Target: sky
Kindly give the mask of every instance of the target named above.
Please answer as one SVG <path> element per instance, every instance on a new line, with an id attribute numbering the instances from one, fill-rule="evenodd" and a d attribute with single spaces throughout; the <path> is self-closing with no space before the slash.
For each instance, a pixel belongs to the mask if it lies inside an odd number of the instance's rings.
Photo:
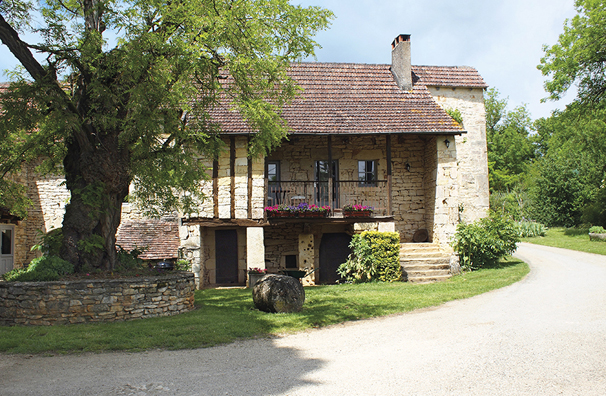
<path id="1" fill-rule="evenodd" d="M 540 103 L 547 95 L 543 87 L 545 78 L 536 67 L 544 54 L 542 46 L 556 44 L 565 20 L 573 17 L 576 13 L 573 0 L 394 0 L 299 0 L 297 4 L 320 6 L 332 10 L 336 17 L 329 29 L 318 34 L 315 39 L 323 47 L 315 53 L 319 62 L 345 62 L 377 64 L 391 64 L 391 43 L 398 34 L 411 34 L 412 65 L 471 66 L 477 69 L 489 86 L 498 89 L 501 98 L 508 98 L 509 110 L 521 104 L 526 104 L 532 118 L 549 117 L 553 109 L 562 109 L 575 97 L 573 92 L 557 102 Z"/>
<path id="2" fill-rule="evenodd" d="M 574 0 L 359 0 L 291 0 L 295 4 L 320 6 L 332 10 L 336 16 L 329 29 L 318 34 L 315 39 L 323 47 L 316 52 L 318 62 L 389 64 L 391 60 L 391 43 L 398 34 L 411 34 L 412 60 L 413 65 L 472 66 L 478 70 L 488 85 L 499 90 L 501 98 L 508 98 L 508 110 L 525 103 L 533 119 L 549 116 L 554 109 L 563 109 L 574 97 L 574 92 L 557 102 L 541 103 L 541 99 L 547 96 L 543 88 L 545 79 L 536 67 L 543 55 L 543 45 L 554 45 L 562 32 L 565 19 L 575 16 Z M 0 46 L 0 70 L 11 69 L 18 63 L 4 46 Z M 0 74 L 0 81 L 7 81 L 7 77 Z"/>

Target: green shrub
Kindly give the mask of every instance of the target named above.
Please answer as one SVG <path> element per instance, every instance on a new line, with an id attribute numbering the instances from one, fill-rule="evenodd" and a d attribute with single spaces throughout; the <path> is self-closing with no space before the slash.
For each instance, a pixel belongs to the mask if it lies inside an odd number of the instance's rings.
<path id="1" fill-rule="evenodd" d="M 522 238 L 530 237 L 545 236 L 546 234 L 547 228 L 543 225 L 539 223 L 535 222 L 525 221 L 520 222 L 516 222 L 516 226 L 518 230 L 518 235 Z"/>
<path id="2" fill-rule="evenodd" d="M 138 257 L 147 249 L 143 248 L 140 249 L 136 247 L 130 251 L 123 249 L 120 245 L 116 245 L 117 246 L 118 266 L 117 270 L 123 269 L 127 270 L 131 269 L 135 269 L 143 267 L 144 260 Z"/>
<path id="3" fill-rule="evenodd" d="M 31 248 L 32 251 L 37 250 L 41 252 L 45 255 L 52 256 L 58 256 L 59 254 L 63 239 L 62 228 L 58 228 L 47 232 L 49 233 L 44 233 L 40 230 L 38 230 L 38 235 L 40 242 Z"/>
<path id="4" fill-rule="evenodd" d="M 74 273 L 74 268 L 72 264 L 56 256 L 42 256 L 31 261 L 31 262 L 27 268 L 17 269 L 8 272 L 3 275 L 3 278 L 7 281 L 33 282 L 40 281 L 52 281 L 59 280 L 64 275 Z"/>
<path id="5" fill-rule="evenodd" d="M 346 263 L 341 264 L 337 271 L 346 281 L 357 283 L 376 281 L 392 282 L 401 280 L 402 276 L 402 272 L 399 260 L 399 234 L 395 232 L 386 232 L 366 231 L 359 234 L 354 235 L 350 244 L 350 247 L 352 251 Z"/>
<path id="6" fill-rule="evenodd" d="M 190 262 L 187 260 L 183 259 L 179 259 L 176 263 L 174 269 L 178 271 L 191 271 L 192 267 Z"/>
<path id="7" fill-rule="evenodd" d="M 594 226 L 589 229 L 589 233 L 606 233 L 606 231 L 603 227 L 599 226 Z"/>
<path id="8" fill-rule="evenodd" d="M 513 221 L 495 212 L 491 211 L 489 217 L 481 219 L 471 224 L 460 223 L 457 227 L 457 231 L 454 238 L 452 245 L 459 256 L 461 267 L 468 270 L 476 269 L 496 263 L 502 257 L 512 254 L 517 248 L 516 243 L 520 241 L 517 228 Z"/>

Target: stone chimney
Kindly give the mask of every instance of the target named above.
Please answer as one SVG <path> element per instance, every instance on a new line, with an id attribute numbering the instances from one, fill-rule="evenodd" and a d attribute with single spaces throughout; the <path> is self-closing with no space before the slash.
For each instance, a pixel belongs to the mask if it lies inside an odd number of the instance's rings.
<path id="1" fill-rule="evenodd" d="M 412 88 L 411 53 L 411 49 L 410 34 L 401 34 L 392 41 L 392 62 L 391 71 L 398 86 L 403 90 L 411 90 Z"/>

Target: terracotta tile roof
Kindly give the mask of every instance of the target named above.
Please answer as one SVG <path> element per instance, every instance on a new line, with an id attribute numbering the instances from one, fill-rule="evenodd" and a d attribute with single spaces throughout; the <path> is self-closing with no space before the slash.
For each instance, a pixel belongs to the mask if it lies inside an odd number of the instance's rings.
<path id="1" fill-rule="evenodd" d="M 178 258 L 178 250 L 180 243 L 178 225 L 177 223 L 163 220 L 158 220 L 144 219 L 142 220 L 130 221 L 122 222 L 117 233 L 117 245 L 119 245 L 124 249 L 130 251 L 136 248 L 148 248 L 139 257 L 146 260 L 165 259 L 173 259 Z"/>
<path id="2" fill-rule="evenodd" d="M 445 66 L 412 66 L 412 71 L 419 79 L 419 83 L 426 86 L 478 88 L 487 88 L 488 86 L 475 68 L 464 66 L 455 66 L 451 67 Z"/>
<path id="3" fill-rule="evenodd" d="M 420 84 L 418 80 L 411 91 L 403 91 L 397 87 L 388 65 L 328 63 L 301 63 L 291 65 L 289 74 L 304 89 L 303 93 L 284 109 L 283 115 L 292 130 L 291 134 L 345 134 L 388 133 L 461 133 L 462 129 L 434 101 L 425 85 Z M 252 132 L 236 113 L 229 110 L 229 104 L 223 104 L 213 112 L 213 118 L 223 126 L 224 133 L 242 134 Z"/>

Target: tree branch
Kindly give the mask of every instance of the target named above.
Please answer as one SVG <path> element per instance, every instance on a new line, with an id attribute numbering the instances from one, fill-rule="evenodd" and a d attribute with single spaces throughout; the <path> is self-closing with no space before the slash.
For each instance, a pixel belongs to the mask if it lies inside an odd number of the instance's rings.
<path id="1" fill-rule="evenodd" d="M 19 61 L 33 78 L 37 81 L 44 79 L 48 76 L 47 72 L 33 56 L 26 43 L 25 43 L 20 39 L 18 34 L 7 22 L 1 14 L 0 16 L 0 39 L 4 45 L 8 47 L 11 52 Z"/>

